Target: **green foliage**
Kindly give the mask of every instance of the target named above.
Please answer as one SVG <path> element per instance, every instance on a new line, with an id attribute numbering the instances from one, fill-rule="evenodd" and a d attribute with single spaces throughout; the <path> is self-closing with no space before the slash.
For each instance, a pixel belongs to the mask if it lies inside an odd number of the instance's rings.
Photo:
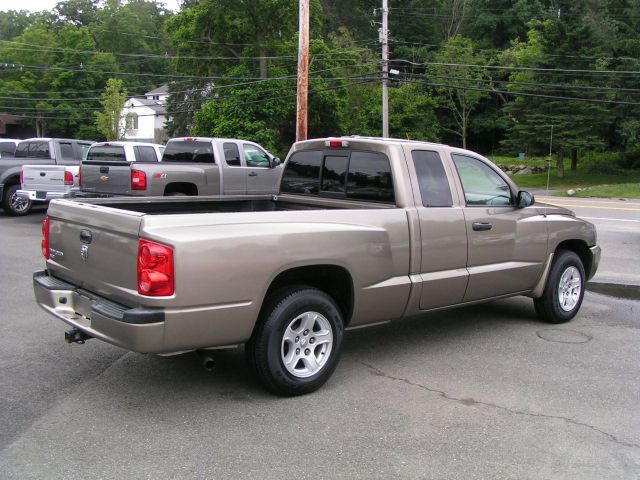
<path id="1" fill-rule="evenodd" d="M 119 79 L 111 78 L 107 81 L 107 86 L 101 97 L 102 112 L 96 112 L 96 130 L 100 133 L 108 140 L 119 140 L 123 138 L 125 131 L 125 127 L 122 115 L 122 111 L 124 104 L 127 99 L 127 93 L 124 87 L 123 81 Z"/>

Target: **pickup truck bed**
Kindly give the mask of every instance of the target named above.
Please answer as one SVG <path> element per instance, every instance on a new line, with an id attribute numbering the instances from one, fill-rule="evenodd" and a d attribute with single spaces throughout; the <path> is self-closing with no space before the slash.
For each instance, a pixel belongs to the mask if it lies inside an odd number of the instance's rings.
<path id="1" fill-rule="evenodd" d="M 541 319 L 555 323 L 568 321 L 578 312 L 587 280 L 596 272 L 599 256 L 594 227 L 565 209 L 537 203 L 487 160 L 471 152 L 435 144 L 384 139 L 345 139 L 311 140 L 293 145 L 287 159 L 279 196 L 88 199 L 84 201 L 53 200 L 44 226 L 43 252 L 47 258 L 47 270 L 34 275 L 35 296 L 42 307 L 74 328 L 70 338 L 95 337 L 134 351 L 167 354 L 245 344 L 249 362 L 263 384 L 276 394 L 293 395 L 313 391 L 329 378 L 338 361 L 344 328 L 362 326 L 513 295 L 531 295 Z"/>

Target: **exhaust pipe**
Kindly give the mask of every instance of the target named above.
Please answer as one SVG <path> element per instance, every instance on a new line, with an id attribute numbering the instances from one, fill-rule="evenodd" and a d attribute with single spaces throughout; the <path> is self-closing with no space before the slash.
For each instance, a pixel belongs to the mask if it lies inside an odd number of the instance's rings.
<path id="1" fill-rule="evenodd" d="M 196 350 L 195 353 L 197 357 L 204 369 L 210 372 L 214 371 L 216 366 L 216 362 L 210 354 L 205 351 L 201 350 Z"/>
<path id="2" fill-rule="evenodd" d="M 77 328 L 72 329 L 67 331 L 66 330 L 64 336 L 65 342 L 70 344 L 73 343 L 84 344 L 86 340 L 94 338 L 82 331 Z"/>

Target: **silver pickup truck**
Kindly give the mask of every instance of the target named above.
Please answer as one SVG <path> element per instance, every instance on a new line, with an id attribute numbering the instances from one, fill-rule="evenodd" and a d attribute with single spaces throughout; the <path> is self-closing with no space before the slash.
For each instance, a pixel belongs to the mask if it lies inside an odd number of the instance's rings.
<path id="1" fill-rule="evenodd" d="M 80 162 L 93 142 L 73 139 L 31 138 L 21 141 L 17 146 L 13 158 L 0 158 L 0 197 L 5 213 L 12 215 L 26 215 L 31 209 L 33 200 L 46 200 L 46 191 L 42 190 L 36 191 L 24 191 L 19 195 L 17 191 L 21 190 L 21 176 L 22 168 L 27 165 L 53 166 L 64 173 L 65 166 L 79 166 Z M 64 174 L 55 173 L 65 181 Z"/>
<path id="2" fill-rule="evenodd" d="M 329 378 L 339 361 L 344 328 L 359 327 L 443 309 L 517 295 L 531 296 L 540 319 L 554 323 L 568 322 L 579 311 L 587 280 L 594 275 L 601 257 L 594 226 L 565 209 L 535 202 L 532 195 L 520 189 L 486 158 L 469 151 L 438 144 L 402 140 L 341 137 L 295 143 L 288 154 L 279 196 L 134 199 L 53 200 L 43 226 L 42 248 L 47 268 L 34 274 L 35 295 L 39 306 L 73 327 L 66 339 L 81 342 L 92 336 L 133 351 L 166 354 L 244 345 L 250 366 L 265 387 L 278 395 L 297 395 L 315 390 Z"/>
<path id="3" fill-rule="evenodd" d="M 119 141 L 94 145 L 81 167 L 81 192 L 76 196 L 171 196 L 273 194 L 277 192 L 283 167 L 278 159 L 255 143 L 243 140 L 196 137 L 174 138 L 168 142 L 159 164 L 150 151 L 143 157 L 143 146 L 132 146 Z M 135 157 L 125 155 L 128 148 L 136 150 Z"/>

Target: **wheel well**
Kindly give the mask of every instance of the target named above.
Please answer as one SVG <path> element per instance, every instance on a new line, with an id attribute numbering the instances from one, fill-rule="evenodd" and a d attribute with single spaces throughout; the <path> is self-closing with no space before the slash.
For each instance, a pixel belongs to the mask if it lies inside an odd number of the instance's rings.
<path id="1" fill-rule="evenodd" d="M 13 185 L 16 184 L 20 184 L 20 176 L 18 175 L 12 175 L 8 177 L 7 177 L 4 182 L 5 186 Z"/>
<path id="2" fill-rule="evenodd" d="M 563 250 L 567 250 L 572 251 L 577 254 L 580 258 L 583 264 L 585 270 L 585 274 L 586 278 L 590 278 L 590 274 L 592 266 L 592 258 L 590 254 L 589 248 L 585 242 L 581 240 L 567 240 L 562 242 L 557 246 L 556 251 L 563 249 Z"/>
<path id="3" fill-rule="evenodd" d="M 345 326 L 350 322 L 353 306 L 353 284 L 351 276 L 347 270 L 342 267 L 331 265 L 316 265 L 294 268 L 281 273 L 273 280 L 265 296 L 262 307 L 266 305 L 266 301 L 270 296 L 274 292 L 285 287 L 293 285 L 302 285 L 314 287 L 326 293 L 335 301 L 341 312 L 345 321 Z"/>
<path id="4" fill-rule="evenodd" d="M 164 194 L 165 196 L 174 193 L 182 193 L 186 195 L 193 196 L 198 196 L 197 186 L 191 183 L 181 182 L 169 183 L 165 188 Z"/>

